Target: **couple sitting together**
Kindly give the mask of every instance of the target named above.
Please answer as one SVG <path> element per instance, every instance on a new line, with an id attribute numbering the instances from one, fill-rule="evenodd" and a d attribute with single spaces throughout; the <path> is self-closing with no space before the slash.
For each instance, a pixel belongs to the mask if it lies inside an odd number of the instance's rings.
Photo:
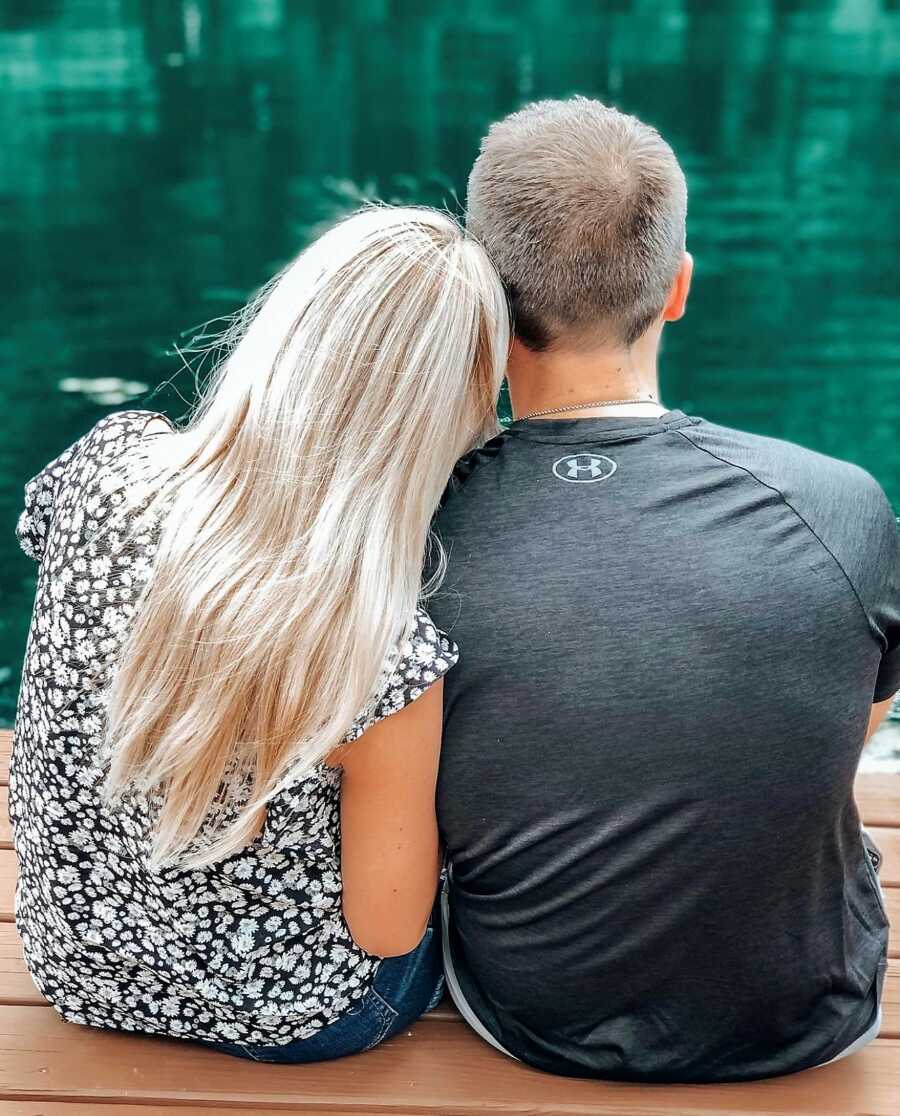
<path id="1" fill-rule="evenodd" d="M 685 245 L 686 181 L 671 149 L 651 126 L 589 99 L 534 103 L 490 128 L 469 180 L 466 229 L 431 209 L 368 207 L 326 232 L 265 288 L 235 329 L 194 416 L 180 429 L 148 410 L 108 415 L 28 483 L 18 537 L 40 566 L 11 759 L 10 804 L 20 873 L 16 917 L 33 979 L 66 1021 L 192 1041 L 256 1061 L 302 1063 L 362 1052 L 405 1029 L 448 989 L 467 1023 L 502 1053 L 553 1073 L 642 1081 L 716 1082 L 779 1075 L 844 1057 L 878 1033 L 888 931 L 875 847 L 861 825 L 852 790 L 862 746 L 900 684 L 900 566 L 895 520 L 880 486 L 862 470 L 783 442 L 723 428 L 659 403 L 656 363 L 663 327 L 683 315 L 692 269 Z M 494 414 L 505 375 L 516 421 L 500 430 Z"/>

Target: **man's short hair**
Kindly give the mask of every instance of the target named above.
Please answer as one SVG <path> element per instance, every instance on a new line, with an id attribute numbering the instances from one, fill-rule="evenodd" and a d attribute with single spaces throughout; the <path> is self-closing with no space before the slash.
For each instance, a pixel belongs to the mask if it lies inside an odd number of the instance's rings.
<path id="1" fill-rule="evenodd" d="M 485 244 L 507 288 L 518 338 L 530 348 L 541 351 L 562 340 L 567 346 L 584 347 L 599 341 L 632 344 L 661 313 L 684 254 L 687 193 L 684 175 L 671 148 L 653 127 L 600 102 L 579 96 L 569 99 L 534 102 L 493 125 L 483 141 L 468 182 L 467 227 Z"/>

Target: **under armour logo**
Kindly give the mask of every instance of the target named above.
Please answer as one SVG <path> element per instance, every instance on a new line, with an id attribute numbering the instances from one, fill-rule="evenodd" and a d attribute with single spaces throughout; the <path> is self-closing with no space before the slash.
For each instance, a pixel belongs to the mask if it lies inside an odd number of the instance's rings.
<path id="1" fill-rule="evenodd" d="M 579 483 L 592 483 L 607 479 L 617 470 L 617 463 L 607 456 L 588 453 L 565 456 L 554 463 L 552 471 L 557 478 L 566 482 Z"/>

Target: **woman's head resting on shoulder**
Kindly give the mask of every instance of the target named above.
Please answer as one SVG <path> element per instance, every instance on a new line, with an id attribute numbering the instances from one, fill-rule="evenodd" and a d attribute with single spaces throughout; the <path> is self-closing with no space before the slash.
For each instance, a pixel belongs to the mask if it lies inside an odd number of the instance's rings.
<path id="1" fill-rule="evenodd" d="M 264 288 L 226 338 L 226 352 L 187 428 L 166 438 L 163 523 L 153 569 L 115 672 L 109 696 L 107 797 L 114 801 L 125 792 L 160 792 L 162 802 L 152 854 L 157 864 L 201 865 L 239 850 L 258 832 L 268 800 L 333 750 L 376 694 L 383 669 L 414 619 L 431 519 L 456 459 L 496 431 L 495 408 L 509 344 L 508 308 L 501 284 L 483 249 L 449 216 L 430 209 L 371 206 L 342 221 L 314 242 Z"/>

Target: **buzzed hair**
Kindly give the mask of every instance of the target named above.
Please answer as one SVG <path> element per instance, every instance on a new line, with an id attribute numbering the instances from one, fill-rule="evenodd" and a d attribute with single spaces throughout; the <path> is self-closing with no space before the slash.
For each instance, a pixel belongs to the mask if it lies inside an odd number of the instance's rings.
<path id="1" fill-rule="evenodd" d="M 602 103 L 580 96 L 571 99 L 537 101 L 493 124 L 484 140 L 468 181 L 467 226 L 486 247 L 506 286 L 518 338 L 529 348 L 542 351 L 557 342 L 580 348 L 601 341 L 631 345 L 661 313 L 684 255 L 687 196 L 685 177 L 671 148 L 653 127 Z"/>

